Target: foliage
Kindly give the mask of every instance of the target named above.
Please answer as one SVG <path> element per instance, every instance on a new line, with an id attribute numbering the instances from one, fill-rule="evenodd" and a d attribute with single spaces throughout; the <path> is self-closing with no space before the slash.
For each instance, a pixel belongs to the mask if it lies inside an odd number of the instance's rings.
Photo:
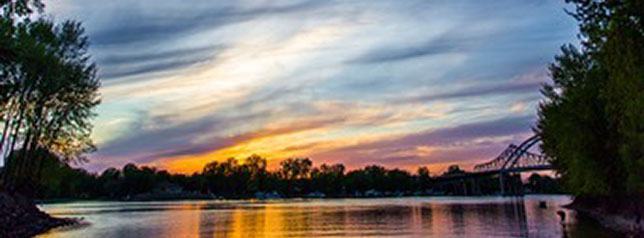
<path id="1" fill-rule="evenodd" d="M 285 160 L 280 163 L 282 169 L 280 174 L 283 179 L 288 180 L 293 180 L 304 179 L 308 178 L 311 170 L 312 161 L 307 158 L 290 158 Z"/>
<path id="2" fill-rule="evenodd" d="M 452 176 L 461 175 L 465 173 L 458 165 L 450 165 L 447 170 L 443 175 L 444 176 Z"/>
<path id="3" fill-rule="evenodd" d="M 644 53 L 644 2 L 636 0 L 600 1 L 570 0 L 577 9 L 570 14 L 579 21 L 581 46 L 580 50 L 571 45 L 563 46 L 562 53 L 555 58 L 555 62 L 550 66 L 553 82 L 543 87 L 542 92 L 547 99 L 539 106 L 539 120 L 536 130 L 543 140 L 542 150 L 553 159 L 553 163 L 565 182 L 567 189 L 577 195 L 602 196 L 644 195 L 644 114 Z"/>
<path id="4" fill-rule="evenodd" d="M 433 184 L 433 180 L 431 176 L 429 168 L 425 167 L 419 167 L 417 171 L 418 180 L 419 188 L 421 191 L 425 191 L 431 189 Z"/>
<path id="5" fill-rule="evenodd" d="M 548 176 L 544 176 L 534 173 L 528 179 L 526 186 L 532 193 L 549 194 L 556 193 L 560 193 L 562 192 L 560 187 L 558 181 Z"/>
<path id="6" fill-rule="evenodd" d="M 318 168 L 314 168 L 311 173 L 311 188 L 312 190 L 321 192 L 325 194 L 334 195 L 339 195 L 340 192 L 343 191 L 343 180 L 345 176 L 345 166 L 341 164 L 327 165 L 329 164 L 323 164 Z"/>
<path id="7" fill-rule="evenodd" d="M 90 59 L 88 52 L 88 40 L 80 23 L 72 21 L 68 21 L 58 24 L 49 19 L 36 15 L 31 15 L 34 9 L 41 12 L 43 6 L 40 1 L 13 0 L 0 2 L 3 17 L 0 21 L 1 46 L 0 54 L 0 123 L 2 130 L 0 137 L 0 150 L 7 166 L 3 179 L 3 187 L 10 190 L 17 189 L 39 176 L 44 158 L 39 157 L 41 149 L 54 153 L 65 161 L 84 161 L 83 154 L 95 150 L 90 137 L 92 126 L 89 120 L 94 116 L 93 109 L 99 102 L 98 90 L 100 83 L 96 75 L 96 66 Z M 15 161 L 8 163 L 10 157 Z"/>
<path id="8" fill-rule="evenodd" d="M 41 153 L 44 159 L 42 177 L 37 183 L 35 197 L 44 199 L 63 198 L 142 199 L 197 198 L 221 197 L 226 198 L 251 198 L 263 194 L 278 194 L 285 197 L 304 197 L 313 194 L 318 197 L 321 193 L 327 197 L 388 196 L 437 194 L 459 194 L 463 191 L 462 186 L 450 182 L 441 186 L 440 177 L 432 177 L 426 167 L 419 168 L 418 173 L 413 174 L 401 169 L 388 169 L 381 166 L 373 165 L 347 172 L 342 164 L 323 164 L 314 168 L 308 158 L 288 159 L 290 166 L 282 167 L 274 171 L 268 171 L 266 159 L 256 155 L 251 156 L 239 163 L 233 158 L 220 162 L 211 162 L 204 167 L 201 173 L 195 173 L 191 175 L 173 174 L 151 167 L 128 164 L 121 169 L 109 168 L 98 174 L 92 174 L 82 169 L 74 168 L 63 162 L 54 154 L 41 150 L 37 153 Z M 548 177 L 540 177 L 538 181 L 532 179 L 527 186 L 534 192 L 546 193 L 558 191 L 557 181 Z M 477 183 L 481 186 L 481 191 L 485 194 L 491 194 L 498 190 L 498 179 L 492 177 L 479 179 Z M 306 171 L 306 168 L 296 168 L 292 165 L 309 167 L 311 172 L 296 179 L 283 177 L 287 170 Z"/>

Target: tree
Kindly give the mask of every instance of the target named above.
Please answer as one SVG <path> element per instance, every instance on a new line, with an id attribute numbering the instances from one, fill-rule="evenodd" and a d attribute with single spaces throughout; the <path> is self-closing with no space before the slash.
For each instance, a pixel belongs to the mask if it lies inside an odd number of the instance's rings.
<path id="1" fill-rule="evenodd" d="M 268 175 L 267 168 L 267 160 L 258 155 L 252 155 L 245 159 L 244 165 L 243 165 L 250 177 L 247 182 L 246 189 L 250 193 L 254 193 L 258 191 L 264 191 L 266 188 L 266 180 Z"/>
<path id="2" fill-rule="evenodd" d="M 417 171 L 418 189 L 424 191 L 432 188 L 433 182 L 430 174 L 430 170 L 426 167 L 419 167 Z"/>
<path id="3" fill-rule="evenodd" d="M 557 181 L 549 176 L 542 176 L 536 173 L 534 173 L 529 176 L 527 185 L 525 186 L 530 189 L 532 193 L 560 193 L 559 183 L 558 185 Z"/>
<path id="4" fill-rule="evenodd" d="M 0 66 L 3 66 L 0 70 L 0 80 L 4 81 L 6 75 L 4 71 L 7 64 L 9 64 L 14 60 L 17 50 L 13 36 L 17 23 L 22 22 L 29 19 L 29 16 L 36 11 L 41 12 L 45 5 L 39 0 L 4 0 L 0 2 Z"/>
<path id="5" fill-rule="evenodd" d="M 299 194 L 304 193 L 308 186 L 305 185 L 307 179 L 309 179 L 312 165 L 312 161 L 307 158 L 289 158 L 280 162 L 281 167 L 279 171 L 280 177 L 286 181 L 287 185 L 286 191 L 288 195 Z"/>
<path id="6" fill-rule="evenodd" d="M 118 169 L 114 168 L 109 168 L 104 170 L 98 178 L 98 183 L 100 184 L 101 190 L 107 197 L 111 198 L 115 198 L 122 195 L 123 191 L 121 189 L 122 184 L 121 173 Z"/>
<path id="7" fill-rule="evenodd" d="M 122 190 L 128 195 L 134 195 L 149 192 L 152 190 L 157 182 L 156 179 L 156 169 L 144 166 L 139 169 L 135 164 L 131 164 L 131 163 L 124 166 L 122 170 L 123 182 L 123 186 Z"/>
<path id="8" fill-rule="evenodd" d="M 414 179 L 410 173 L 406 171 L 398 169 L 387 170 L 386 175 L 387 182 L 384 191 L 398 192 L 402 192 L 409 193 L 413 188 L 414 183 Z"/>
<path id="9" fill-rule="evenodd" d="M 0 22 L 3 45 L 0 49 L 0 105 L 1 109 L 0 122 L 2 129 L 0 140 L 0 147 L 5 163 L 5 173 L 3 173 L 3 187 L 10 190 L 38 180 L 41 171 L 43 160 L 36 151 L 43 149 L 50 151 L 66 162 L 84 160 L 83 154 L 94 150 L 90 135 L 92 127 L 90 120 L 94 115 L 92 110 L 99 102 L 98 88 L 101 84 L 96 76 L 96 67 L 87 52 L 88 40 L 80 23 L 69 21 L 57 24 L 48 19 L 27 16 L 33 7 L 42 7 L 40 1 L 15 0 L 1 3 L 4 17 Z M 8 163 L 9 154 L 13 157 L 12 163 Z"/>
<path id="10" fill-rule="evenodd" d="M 460 175 L 466 173 L 457 165 L 451 165 L 447 168 L 449 169 L 441 176 L 449 176 Z"/>
<path id="11" fill-rule="evenodd" d="M 644 65 L 644 2 L 635 0 L 601 1 L 569 0 L 577 9 L 570 14 L 580 22 L 581 49 L 571 45 L 563 46 L 561 54 L 556 57 L 550 68 L 553 82 L 544 86 L 542 92 L 546 99 L 539 107 L 539 119 L 536 131 L 543 141 L 542 150 L 553 159 L 552 163 L 561 175 L 568 191 L 580 196 L 610 196 L 614 197 L 636 195 L 644 197 L 644 128 Z"/>
<path id="12" fill-rule="evenodd" d="M 308 178 L 311 170 L 312 162 L 309 158 L 290 158 L 280 162 L 281 168 L 280 173 L 284 179 L 291 180 Z"/>
<path id="13" fill-rule="evenodd" d="M 369 190 L 384 191 L 388 188 L 387 182 L 387 169 L 381 166 L 375 165 L 371 165 L 363 168 L 363 169 L 351 171 L 352 172 L 347 173 L 345 181 L 347 189 L 352 192 L 358 192 L 363 193 Z"/>
<path id="14" fill-rule="evenodd" d="M 330 165 L 326 164 L 322 164 L 319 168 L 314 168 L 311 173 L 311 185 L 313 190 L 317 191 L 322 192 L 327 195 L 338 195 L 343 192 L 343 188 L 342 184 L 344 177 L 344 173 L 345 169 L 344 165 L 340 164 L 336 164 Z"/>

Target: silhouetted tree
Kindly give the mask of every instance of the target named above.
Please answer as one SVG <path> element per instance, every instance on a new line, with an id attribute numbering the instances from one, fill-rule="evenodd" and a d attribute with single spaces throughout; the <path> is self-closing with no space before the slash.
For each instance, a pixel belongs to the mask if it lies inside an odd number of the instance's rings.
<path id="1" fill-rule="evenodd" d="M 345 167 L 341 164 L 327 165 L 329 164 L 323 164 L 318 168 L 314 168 L 311 173 L 311 186 L 314 191 L 318 191 L 323 193 L 327 195 L 337 196 L 344 193 L 343 183 Z"/>
<path id="2" fill-rule="evenodd" d="M 230 158 L 225 161 L 220 163 L 215 161 L 206 165 L 202 171 L 208 187 L 211 192 L 228 196 L 232 196 L 245 189 L 248 174 L 244 173 L 238 165 L 237 161 L 233 158 Z"/>
<path id="3" fill-rule="evenodd" d="M 243 198 L 254 197 L 257 192 L 275 192 L 287 196 L 305 196 L 312 192 L 320 192 L 329 197 L 360 196 L 395 196 L 415 194 L 426 194 L 427 190 L 441 191 L 450 194 L 462 194 L 462 187 L 457 184 L 441 187 L 432 183 L 436 178 L 430 177 L 428 168 L 419 168 L 416 175 L 400 169 L 388 169 L 381 166 L 373 165 L 350 171 L 345 174 L 345 168 L 343 164 L 323 165 L 311 169 L 308 175 L 300 173 L 296 176 L 286 177 L 282 167 L 276 171 L 267 171 L 265 158 L 255 155 L 246 158 L 242 165 L 231 158 L 222 162 L 213 161 L 205 166 L 201 173 L 195 173 L 190 175 L 176 174 L 150 167 L 127 164 L 122 169 L 108 168 L 99 175 L 89 173 L 81 169 L 71 167 L 46 150 L 41 150 L 46 153 L 43 174 L 45 179 L 39 181 L 37 198 L 92 198 L 129 199 L 154 198 L 161 188 L 170 186 L 180 188 L 180 192 L 190 196 L 178 198 L 190 198 L 193 194 L 198 198 L 211 197 L 201 195 L 211 195 L 228 198 Z M 558 192 L 556 180 L 536 175 L 531 178 L 526 186 L 535 192 L 546 193 Z M 480 184 L 483 193 L 490 194 L 498 190 L 498 180 L 494 178 L 482 178 L 476 183 Z M 283 164 L 300 164 L 305 167 L 309 166 L 310 159 L 291 159 Z M 455 165 L 452 170 L 452 175 L 463 172 Z M 418 181 L 432 181 L 429 183 L 418 184 Z M 507 179 L 515 179 L 518 183 L 519 177 Z"/>
<path id="4" fill-rule="evenodd" d="M 249 178 L 247 182 L 246 189 L 247 193 L 254 193 L 260 191 L 266 191 L 266 180 L 268 175 L 267 166 L 267 160 L 258 155 L 252 155 L 246 159 L 243 166 L 249 175 Z"/>
<path id="5" fill-rule="evenodd" d="M 417 175 L 418 189 L 422 191 L 430 190 L 433 186 L 433 182 L 430 174 L 430 170 L 426 167 L 419 167 L 417 171 Z"/>
<path id="6" fill-rule="evenodd" d="M 306 180 L 309 178 L 312 166 L 312 161 L 307 158 L 291 158 L 284 160 L 280 163 L 280 167 L 279 174 L 281 178 L 285 180 L 287 184 L 286 194 L 291 195 L 306 193 L 308 188 L 305 183 L 309 181 Z"/>
<path id="7" fill-rule="evenodd" d="M 553 82 L 543 87 L 542 92 L 546 99 L 539 107 L 539 121 L 536 130 L 543 140 L 542 150 L 553 159 L 553 163 L 562 177 L 568 191 L 581 196 L 603 196 L 620 197 L 630 195 L 644 196 L 644 119 L 644 39 L 644 2 L 636 0 L 600 1 L 568 0 L 577 7 L 571 15 L 580 22 L 581 49 L 571 45 L 563 46 L 561 52 L 550 67 Z"/>
<path id="8" fill-rule="evenodd" d="M 105 196 L 111 198 L 116 198 L 123 195 L 123 191 L 121 191 L 122 181 L 121 177 L 121 173 L 118 169 L 114 168 L 109 168 L 104 170 L 98 178 L 98 182 Z"/>
<path id="9" fill-rule="evenodd" d="M 466 173 L 457 165 L 450 165 L 445 173 L 443 173 L 443 176 L 449 176 L 460 175 Z"/>
<path id="10" fill-rule="evenodd" d="M 526 186 L 532 193 L 545 193 L 549 194 L 554 193 L 561 193 L 561 188 L 560 190 L 559 184 L 556 180 L 549 176 L 542 176 L 538 174 L 533 173 L 528 179 Z"/>
<path id="11" fill-rule="evenodd" d="M 283 178 L 287 180 L 291 180 L 302 179 L 308 178 L 311 170 L 312 165 L 312 161 L 307 158 L 290 158 L 285 160 L 280 163 L 281 167 L 280 173 Z"/>
<path id="12" fill-rule="evenodd" d="M 43 161 L 36 152 L 42 149 L 50 151 L 65 161 L 83 161 L 82 155 L 95 149 L 90 139 L 91 125 L 89 119 L 94 115 L 92 110 L 99 102 L 97 90 L 100 84 L 96 76 L 96 67 L 91 61 L 87 53 L 88 41 L 80 24 L 70 20 L 57 25 L 50 20 L 26 15 L 31 12 L 32 7 L 41 7 L 40 1 L 2 1 L 2 13 L 5 17 L 0 22 L 3 45 L 0 51 L 0 82 L 1 88 L 0 105 L 1 109 L 0 122 L 2 129 L 0 140 L 0 147 L 5 163 L 3 178 L 4 188 L 12 190 L 17 186 L 33 183 L 40 174 Z M 8 164 L 9 153 L 13 158 L 13 162 Z"/>
<path id="13" fill-rule="evenodd" d="M 384 187 L 384 191 L 394 192 L 399 193 L 408 193 L 414 189 L 414 179 L 410 173 L 406 171 L 398 169 L 394 169 L 386 171 L 386 182 Z"/>

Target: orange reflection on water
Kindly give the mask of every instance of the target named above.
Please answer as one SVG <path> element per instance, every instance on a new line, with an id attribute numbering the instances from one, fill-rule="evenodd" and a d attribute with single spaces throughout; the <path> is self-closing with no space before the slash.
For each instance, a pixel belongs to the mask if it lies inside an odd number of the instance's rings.
<path id="1" fill-rule="evenodd" d="M 364 237 L 368 236 L 383 237 L 443 237 L 447 236 L 472 237 L 561 237 L 563 230 L 556 215 L 560 205 L 570 202 L 570 198 L 559 196 L 542 196 L 544 197 L 520 198 L 484 197 L 477 198 L 451 197 L 421 198 L 354 199 L 306 200 L 294 199 L 263 201 L 187 201 L 165 202 L 105 202 L 44 205 L 46 211 L 57 216 L 86 218 L 92 224 L 69 231 L 54 231 L 41 237 L 250 237 Z M 570 213 L 567 228 L 571 237 L 584 237 L 588 234 L 599 234 L 596 226 L 577 226 L 578 220 Z M 546 201 L 548 207 L 544 208 L 538 205 L 542 201 Z"/>
<path id="2" fill-rule="evenodd" d="M 349 206 L 344 203 L 355 203 L 349 200 L 336 204 L 325 202 L 259 203 L 247 205 L 230 209 L 214 210 L 205 208 L 201 212 L 199 233 L 201 237 L 304 237 L 327 236 L 335 237 L 346 236 L 359 236 L 374 235 L 379 236 L 394 235 L 403 233 L 418 234 L 431 229 L 431 210 L 422 206 L 411 207 L 402 205 L 382 206 L 373 206 L 369 204 L 356 203 Z"/>
<path id="3" fill-rule="evenodd" d="M 175 207 L 173 206 L 172 208 L 161 212 L 160 217 L 165 217 L 165 223 L 162 227 L 163 230 L 161 234 L 168 235 L 168 237 L 181 237 L 180 233 L 181 234 L 198 234 L 200 227 L 199 221 L 200 219 L 199 213 L 193 211 L 200 209 L 202 205 L 201 203 L 180 203 Z M 169 217 L 171 219 L 166 219 Z"/>

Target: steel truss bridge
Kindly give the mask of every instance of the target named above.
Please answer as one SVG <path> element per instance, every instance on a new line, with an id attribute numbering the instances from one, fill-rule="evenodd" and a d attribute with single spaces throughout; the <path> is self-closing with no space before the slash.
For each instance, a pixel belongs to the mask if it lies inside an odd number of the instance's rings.
<path id="1" fill-rule="evenodd" d="M 495 158 L 490 161 L 480 164 L 474 166 L 474 173 L 507 173 L 531 171 L 542 170 L 551 170 L 552 166 L 549 162 L 549 158 L 543 155 L 537 154 L 527 151 L 541 140 L 539 137 L 535 135 L 526 140 L 519 145 L 510 144 L 504 151 Z"/>
<path id="2" fill-rule="evenodd" d="M 442 177 L 440 180 L 447 181 L 460 181 L 465 184 L 465 179 L 471 179 L 477 177 L 498 175 L 501 192 L 501 194 L 506 194 L 504 178 L 509 174 L 513 174 L 531 171 L 551 170 L 554 168 L 550 163 L 550 158 L 543 155 L 533 153 L 528 151 L 540 141 L 540 137 L 535 135 L 520 143 L 519 145 L 511 144 L 497 156 L 490 161 L 475 165 L 473 171 L 462 174 Z"/>

